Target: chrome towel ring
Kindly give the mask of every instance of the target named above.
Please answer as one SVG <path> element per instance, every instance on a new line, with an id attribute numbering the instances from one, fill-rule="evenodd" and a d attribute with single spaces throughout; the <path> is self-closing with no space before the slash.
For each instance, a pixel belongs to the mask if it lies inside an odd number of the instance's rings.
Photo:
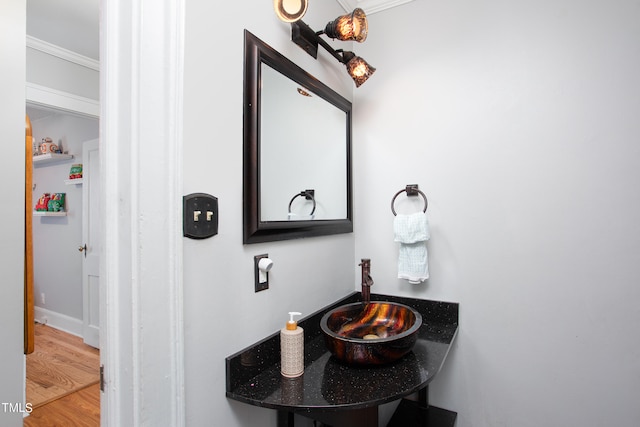
<path id="1" fill-rule="evenodd" d="M 398 216 L 394 208 L 394 204 L 396 199 L 401 193 L 406 192 L 408 197 L 413 196 L 421 195 L 424 200 L 424 207 L 423 212 L 426 212 L 428 205 L 427 196 L 419 189 L 417 184 L 413 184 L 411 185 L 407 185 L 406 188 L 399 191 L 393 196 L 391 203 L 391 210 L 394 216 Z"/>

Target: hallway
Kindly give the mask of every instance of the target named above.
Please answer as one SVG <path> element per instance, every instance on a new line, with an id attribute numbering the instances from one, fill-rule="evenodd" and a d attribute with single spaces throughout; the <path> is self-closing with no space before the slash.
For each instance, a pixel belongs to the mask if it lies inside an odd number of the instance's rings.
<path id="1" fill-rule="evenodd" d="M 99 350 L 84 344 L 81 338 L 42 324 L 35 324 L 35 351 L 27 356 L 27 374 L 26 387 L 27 401 L 33 410 L 29 417 L 25 419 L 24 426 L 49 426 L 64 425 L 95 426 L 99 425 L 100 419 L 99 365 Z"/>

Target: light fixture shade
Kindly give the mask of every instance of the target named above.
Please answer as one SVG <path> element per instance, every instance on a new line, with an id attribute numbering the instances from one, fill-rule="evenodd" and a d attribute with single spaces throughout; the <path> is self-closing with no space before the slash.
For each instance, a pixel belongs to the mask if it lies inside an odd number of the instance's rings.
<path id="1" fill-rule="evenodd" d="M 355 82 L 356 87 L 360 87 L 376 70 L 375 68 L 371 66 L 362 58 L 356 55 L 351 52 L 344 52 L 343 57 L 345 61 L 345 65 L 349 74 Z"/>
<path id="2" fill-rule="evenodd" d="M 303 17 L 307 10 L 308 6 L 308 0 L 274 0 L 274 10 L 277 16 L 281 21 L 289 23 L 295 22 L 299 20 Z"/>
<path id="3" fill-rule="evenodd" d="M 351 40 L 359 42 L 362 42 L 366 40 L 368 29 L 368 24 L 365 12 L 361 8 L 357 8 L 350 14 L 343 15 L 332 21 L 326 25 L 324 33 L 329 37 L 333 39 L 338 39 L 344 41 Z"/>

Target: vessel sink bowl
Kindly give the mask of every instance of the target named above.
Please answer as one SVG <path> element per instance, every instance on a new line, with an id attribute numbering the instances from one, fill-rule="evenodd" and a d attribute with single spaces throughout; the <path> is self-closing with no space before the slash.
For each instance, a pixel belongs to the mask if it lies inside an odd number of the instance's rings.
<path id="1" fill-rule="evenodd" d="M 417 339 L 417 335 L 422 323 L 422 315 L 409 306 L 397 303 L 373 301 L 367 304 L 361 302 L 343 305 L 328 312 L 321 318 L 321 329 L 324 335 L 326 345 L 335 358 L 347 364 L 354 365 L 383 365 L 399 359 L 411 351 Z"/>

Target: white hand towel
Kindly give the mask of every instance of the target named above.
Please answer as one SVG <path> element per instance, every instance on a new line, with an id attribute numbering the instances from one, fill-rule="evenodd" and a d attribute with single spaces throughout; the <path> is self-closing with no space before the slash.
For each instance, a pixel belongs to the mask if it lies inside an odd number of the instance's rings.
<path id="1" fill-rule="evenodd" d="M 412 284 L 418 284 L 429 278 L 428 265 L 428 255 L 426 246 L 426 242 L 430 237 L 428 221 L 425 213 L 420 212 L 415 214 L 405 215 L 396 215 L 394 219 L 394 241 L 400 242 L 398 264 L 398 278 L 406 279 Z"/>

